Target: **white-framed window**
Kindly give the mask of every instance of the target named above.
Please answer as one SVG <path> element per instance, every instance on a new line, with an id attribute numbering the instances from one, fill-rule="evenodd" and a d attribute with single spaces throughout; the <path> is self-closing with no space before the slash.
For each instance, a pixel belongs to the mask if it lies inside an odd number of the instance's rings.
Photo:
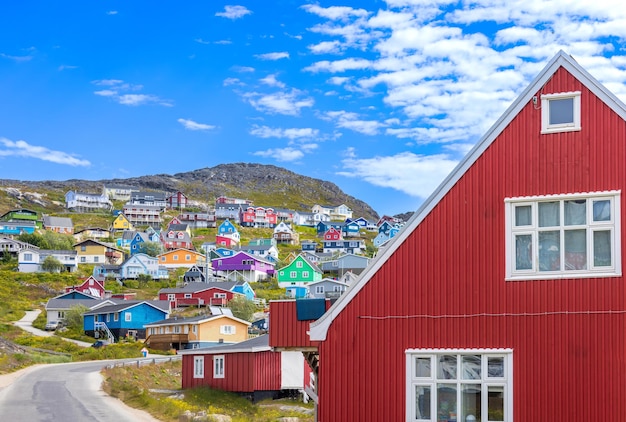
<path id="1" fill-rule="evenodd" d="M 512 198 L 505 199 L 506 251 L 506 280 L 598 277 L 617 276 L 621 275 L 620 204 L 620 191 L 534 197 Z"/>
<path id="2" fill-rule="evenodd" d="M 84 257 L 84 256 L 80 258 L 80 262 L 83 263 L 87 262 L 86 257 Z"/>
<path id="3" fill-rule="evenodd" d="M 214 293 L 214 298 L 225 299 L 227 298 L 227 294 L 225 293 Z"/>
<path id="4" fill-rule="evenodd" d="M 168 294 L 167 297 L 169 301 L 174 301 L 176 299 L 176 295 L 174 294 Z"/>
<path id="5" fill-rule="evenodd" d="M 181 333 L 181 327 L 178 325 L 177 325 L 173 327 L 173 331 L 176 335 L 177 334 Z"/>
<path id="6" fill-rule="evenodd" d="M 406 420 L 417 422 L 434 422 L 443 420 L 505 422 L 511 422 L 513 418 L 512 350 L 508 349 L 480 350 L 476 349 L 466 350 L 429 350 L 411 349 L 406 351 Z"/>
<path id="7" fill-rule="evenodd" d="M 110 315 L 112 314 L 106 314 L 106 322 L 110 322 Z"/>
<path id="8" fill-rule="evenodd" d="M 315 286 L 315 293 L 318 294 L 324 294 L 324 286 L 322 285 L 317 285 L 319 286 Z"/>
<path id="9" fill-rule="evenodd" d="M 297 272 L 295 271 L 291 271 L 290 274 L 290 278 L 296 278 L 297 276 Z"/>
<path id="10" fill-rule="evenodd" d="M 116 312 L 112 315 L 114 315 L 114 320 L 115 322 L 119 321 L 119 312 Z"/>
<path id="11" fill-rule="evenodd" d="M 296 267 L 298 268 L 302 268 L 303 266 L 303 262 L 301 261 L 297 261 L 296 263 Z"/>
<path id="12" fill-rule="evenodd" d="M 57 314 L 57 318 L 60 319 L 64 319 L 65 317 L 65 312 L 63 311 L 58 311 Z"/>
<path id="13" fill-rule="evenodd" d="M 232 325 L 221 325 L 220 328 L 220 333 L 226 335 L 234 335 L 236 331 L 236 327 Z"/>
<path id="14" fill-rule="evenodd" d="M 541 133 L 545 134 L 550 133 L 572 131 L 577 131 L 581 129 L 581 91 L 541 95 L 541 105 L 542 127 Z"/>
<path id="15" fill-rule="evenodd" d="M 309 271 L 303 271 L 302 273 L 302 277 L 304 278 L 308 278 L 309 276 Z"/>
<path id="16" fill-rule="evenodd" d="M 129 312 L 125 312 L 124 314 L 125 320 L 126 322 L 130 322 L 132 319 L 132 314 Z"/>
<path id="17" fill-rule="evenodd" d="M 185 293 L 184 296 L 185 300 L 186 299 L 192 298 L 192 294 L 190 293 Z"/>
<path id="18" fill-rule="evenodd" d="M 213 356 L 213 366 L 214 370 L 213 375 L 214 378 L 224 378 L 225 374 L 225 356 L 223 355 L 215 355 L 217 356 Z"/>
<path id="19" fill-rule="evenodd" d="M 196 378 L 204 378 L 204 356 L 194 356 L 194 373 L 193 377 Z"/>
<path id="20" fill-rule="evenodd" d="M 198 330 L 198 326 L 194 324 L 193 326 L 192 324 L 192 332 L 195 334 L 197 334 Z"/>

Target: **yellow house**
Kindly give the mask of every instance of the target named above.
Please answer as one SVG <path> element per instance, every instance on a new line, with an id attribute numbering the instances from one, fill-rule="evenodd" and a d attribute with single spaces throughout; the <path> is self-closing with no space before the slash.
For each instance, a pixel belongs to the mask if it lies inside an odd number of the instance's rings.
<path id="1" fill-rule="evenodd" d="M 153 349 L 164 350 L 177 349 L 175 350 L 202 348 L 225 344 L 237 343 L 248 339 L 248 328 L 251 323 L 228 314 L 220 314 L 216 315 L 201 315 L 187 318 L 175 317 L 145 325 L 147 338 L 144 343 Z"/>
<path id="2" fill-rule="evenodd" d="M 132 224 L 128 219 L 123 213 L 120 213 L 115 219 L 113 222 L 112 226 L 114 231 L 130 230 L 134 230 L 134 228 Z"/>
<path id="3" fill-rule="evenodd" d="M 74 249 L 77 253 L 78 264 L 97 264 L 120 265 L 124 259 L 124 254 L 122 250 L 110 244 L 91 239 L 86 239 L 73 245 Z"/>
<path id="4" fill-rule="evenodd" d="M 164 266 L 169 269 L 184 267 L 186 268 L 195 265 L 199 265 L 205 267 L 206 263 L 206 258 L 203 254 L 187 249 L 177 249 L 165 252 L 157 256 L 159 261 L 159 265 Z"/>

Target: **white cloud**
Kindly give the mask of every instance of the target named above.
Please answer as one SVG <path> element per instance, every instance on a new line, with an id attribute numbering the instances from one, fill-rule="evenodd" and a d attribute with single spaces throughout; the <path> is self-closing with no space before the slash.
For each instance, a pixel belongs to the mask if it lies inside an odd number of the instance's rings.
<path id="1" fill-rule="evenodd" d="M 440 154 L 428 156 L 415 154 L 408 152 L 401 153 L 391 156 L 381 156 L 361 159 L 354 157 L 354 151 L 346 151 L 350 157 L 342 160 L 344 170 L 337 173 L 342 176 L 354 178 L 360 178 L 376 186 L 394 189 L 415 197 L 427 198 L 451 171 L 457 166 L 457 161 L 450 159 L 446 154 Z"/>
<path id="2" fill-rule="evenodd" d="M 240 79 L 236 78 L 227 78 L 223 81 L 223 85 L 226 86 L 236 85 L 239 86 L 243 86 L 245 85 Z"/>
<path id="3" fill-rule="evenodd" d="M 255 71 L 256 70 L 252 67 L 244 66 L 234 66 L 233 65 L 232 70 L 239 73 L 251 73 Z"/>
<path id="4" fill-rule="evenodd" d="M 253 153 L 253 155 L 268 158 L 272 158 L 280 162 L 289 162 L 296 161 L 302 158 L 305 155 L 302 151 L 289 147 L 285 148 L 280 148 L 270 149 L 263 151 L 258 151 Z"/>
<path id="5" fill-rule="evenodd" d="M 322 117 L 326 119 L 334 121 L 337 127 L 349 129 L 366 135 L 374 135 L 378 134 L 380 129 L 384 127 L 385 123 L 374 120 L 362 120 L 356 113 L 344 111 L 330 111 L 325 113 Z"/>
<path id="6" fill-rule="evenodd" d="M 367 17 L 369 14 L 369 12 L 363 9 L 355 9 L 350 7 L 340 6 L 333 6 L 326 8 L 321 7 L 316 4 L 309 4 L 301 6 L 305 11 L 332 20 L 345 20 L 352 17 Z"/>
<path id="7" fill-rule="evenodd" d="M 244 6 L 234 5 L 226 5 L 223 12 L 216 12 L 215 15 L 216 16 L 227 18 L 233 20 L 241 18 L 247 15 L 253 13 Z"/>
<path id="8" fill-rule="evenodd" d="M 124 91 L 137 91 L 143 89 L 143 85 L 134 85 L 126 83 L 122 80 L 114 79 L 107 79 L 92 81 L 94 85 L 107 87 L 107 89 L 98 90 L 93 92 L 96 95 L 110 98 L 123 105 L 135 106 L 153 104 L 169 107 L 173 106 L 172 102 L 161 98 L 155 95 L 147 94 L 136 94 L 124 93 Z"/>
<path id="9" fill-rule="evenodd" d="M 313 98 L 307 96 L 300 91 L 294 89 L 288 92 L 279 92 L 271 94 L 262 94 L 254 92 L 244 94 L 243 98 L 258 111 L 272 114 L 293 115 L 291 116 L 299 115 L 302 108 L 307 107 L 312 107 L 314 103 Z"/>
<path id="10" fill-rule="evenodd" d="M 68 70 L 70 70 L 78 68 L 78 66 L 66 65 L 60 65 L 58 68 L 59 71 Z"/>
<path id="11" fill-rule="evenodd" d="M 30 55 L 20 56 L 9 55 L 4 53 L 0 53 L 0 57 L 8 59 L 19 63 L 24 62 L 26 62 L 32 60 L 33 56 Z"/>
<path id="12" fill-rule="evenodd" d="M 284 83 L 277 80 L 275 74 L 271 74 L 266 77 L 261 79 L 260 81 L 264 84 L 269 86 L 282 88 L 286 87 Z"/>
<path id="13" fill-rule="evenodd" d="M 22 140 L 14 141 L 4 138 L 0 138 L 0 146 L 4 146 L 4 149 L 0 148 L 0 157 L 21 157 L 34 158 L 59 164 L 63 164 L 73 166 L 87 167 L 92 164 L 87 160 L 77 158 L 75 155 L 59 151 L 51 150 L 46 147 L 31 145 Z"/>
<path id="14" fill-rule="evenodd" d="M 319 137 L 319 130 L 311 128 L 271 128 L 267 126 L 262 126 L 254 125 L 249 133 L 260 138 L 286 138 L 291 140 L 304 139 L 311 139 Z"/>
<path id="15" fill-rule="evenodd" d="M 109 10 L 111 11 L 107 11 L 106 14 L 109 15 L 117 15 L 118 13 L 118 11 L 114 10 Z"/>
<path id="16" fill-rule="evenodd" d="M 304 68 L 305 71 L 313 72 L 315 73 L 324 71 L 332 73 L 344 72 L 350 70 L 361 70 L 370 68 L 372 64 L 369 60 L 353 58 L 332 61 L 321 61 Z"/>
<path id="17" fill-rule="evenodd" d="M 282 59 L 290 57 L 288 52 L 271 52 L 273 53 L 268 53 L 255 55 L 255 58 L 256 57 L 262 60 L 269 60 L 273 61 Z"/>
<path id="18" fill-rule="evenodd" d="M 182 124 L 185 128 L 186 129 L 194 131 L 202 131 L 211 130 L 215 128 L 215 126 L 196 122 L 192 120 L 188 119 L 179 118 L 177 121 Z"/>
<path id="19" fill-rule="evenodd" d="M 324 41 L 317 44 L 309 45 L 308 48 L 312 53 L 317 54 L 337 54 L 341 52 L 341 47 L 340 49 L 341 43 L 338 41 Z"/>

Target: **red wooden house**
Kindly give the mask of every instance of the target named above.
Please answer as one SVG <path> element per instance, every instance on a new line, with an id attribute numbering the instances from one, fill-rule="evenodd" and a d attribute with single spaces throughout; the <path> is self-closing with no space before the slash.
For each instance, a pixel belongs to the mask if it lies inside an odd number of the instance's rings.
<path id="1" fill-rule="evenodd" d="M 168 300 L 172 308 L 187 306 L 224 306 L 236 295 L 241 294 L 231 290 L 240 282 L 191 282 L 182 287 L 170 288 L 164 288 L 158 291 L 159 300 Z"/>
<path id="2" fill-rule="evenodd" d="M 237 393 L 247 396 L 255 401 L 267 398 L 278 398 L 285 395 L 290 391 L 302 391 L 305 383 L 304 377 L 306 364 L 301 353 L 297 352 L 280 352 L 272 351 L 268 344 L 268 335 L 266 334 L 235 344 L 198 349 L 181 350 L 177 352 L 182 356 L 182 388 L 190 388 L 204 386 Z"/>
<path id="3" fill-rule="evenodd" d="M 80 292 L 85 293 L 91 296 L 99 298 L 104 298 L 106 290 L 103 283 L 94 277 L 90 276 L 83 281 L 80 285 L 72 286 L 65 286 L 65 292 L 77 291 Z"/>
<path id="4" fill-rule="evenodd" d="M 245 227 L 266 228 L 274 228 L 278 222 L 278 216 L 273 208 L 257 206 L 249 206 L 244 209 L 242 207 L 240 218 L 240 224 Z"/>
<path id="5" fill-rule="evenodd" d="M 331 227 L 324 233 L 323 237 L 324 241 L 332 241 L 344 239 L 343 238 L 341 230 L 338 230 L 332 227 Z"/>
<path id="6" fill-rule="evenodd" d="M 574 59 L 560 51 L 410 219 L 404 229 L 379 254 L 344 295 L 309 328 L 309 345 L 317 345 L 318 421 L 459 421 L 552 422 L 624 420 L 626 413 L 626 286 L 622 271 L 622 190 L 626 188 L 626 106 L 578 65 Z"/>

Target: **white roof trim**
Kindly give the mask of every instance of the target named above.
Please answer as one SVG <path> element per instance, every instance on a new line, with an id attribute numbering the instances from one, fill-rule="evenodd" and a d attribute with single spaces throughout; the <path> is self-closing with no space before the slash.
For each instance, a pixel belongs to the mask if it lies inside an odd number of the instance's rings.
<path id="1" fill-rule="evenodd" d="M 550 79 L 559 68 L 563 67 L 622 118 L 626 121 L 626 105 L 602 85 L 585 70 L 569 55 L 560 50 L 539 74 L 483 136 L 456 167 L 422 205 L 395 237 L 391 238 L 381 254 L 374 258 L 360 276 L 324 315 L 310 325 L 310 340 L 315 341 L 325 341 L 329 327 L 334 320 L 395 252 L 439 202 L 491 144 L 528 103 L 532 98 Z"/>

